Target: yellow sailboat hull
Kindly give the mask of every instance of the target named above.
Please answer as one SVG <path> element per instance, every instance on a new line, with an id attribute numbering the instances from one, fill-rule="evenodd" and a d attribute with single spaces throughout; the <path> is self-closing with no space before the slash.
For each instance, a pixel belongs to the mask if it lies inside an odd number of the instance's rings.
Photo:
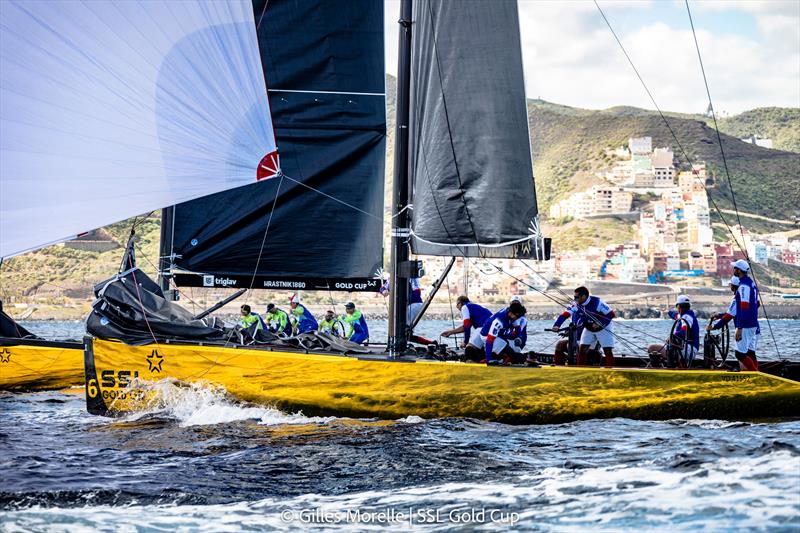
<path id="1" fill-rule="evenodd" d="M 76 343 L 52 343 L 44 341 L 26 341 L 22 340 L 17 343 L 0 344 L 0 390 L 19 391 L 58 389 L 84 384 L 84 354 L 83 345 Z"/>
<path id="2" fill-rule="evenodd" d="M 800 415 L 800 383 L 760 373 L 740 372 L 547 367 L 543 368 L 499 368 L 473 364 L 419 361 L 407 363 L 342 356 L 284 352 L 261 349 L 165 344 L 136 347 L 114 342 L 96 340 L 86 343 L 86 393 L 88 410 L 96 414 L 113 415 L 150 407 L 158 398 L 150 384 L 168 378 L 180 383 L 206 382 L 222 386 L 237 399 L 306 414 L 396 419 L 413 415 L 425 418 L 466 417 L 510 423 L 558 423 L 577 419 L 622 417 L 645 419 L 695 418 L 749 419 L 767 417 L 792 417 Z"/>

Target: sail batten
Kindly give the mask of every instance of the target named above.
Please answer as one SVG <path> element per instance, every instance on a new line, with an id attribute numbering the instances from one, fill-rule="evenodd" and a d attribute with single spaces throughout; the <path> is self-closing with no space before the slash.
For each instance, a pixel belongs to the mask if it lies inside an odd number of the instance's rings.
<path id="1" fill-rule="evenodd" d="M 414 190 L 414 210 L 411 234 L 412 251 L 424 255 L 545 258 L 548 246 L 538 231 L 538 214 L 531 159 L 517 8 L 516 2 L 481 0 L 460 3 L 437 0 L 420 0 L 414 4 L 414 33 L 412 55 L 411 110 L 411 151 L 409 167 Z"/>
<path id="2" fill-rule="evenodd" d="M 277 151 L 259 53 L 251 3 L 246 0 L 136 3 L 101 0 L 90 2 L 20 2 L 7 0 L 0 10 L 0 247 L 0 258 L 19 254 L 113 222 L 179 202 L 256 182 L 257 166 L 265 155 Z"/>

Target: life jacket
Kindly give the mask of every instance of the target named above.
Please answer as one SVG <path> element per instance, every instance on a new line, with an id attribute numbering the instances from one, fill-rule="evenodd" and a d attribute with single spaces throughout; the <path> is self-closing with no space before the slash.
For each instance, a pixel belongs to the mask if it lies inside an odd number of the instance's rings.
<path id="1" fill-rule="evenodd" d="M 736 312 L 734 319 L 734 323 L 737 328 L 756 328 L 759 326 L 758 321 L 758 289 L 756 285 L 749 276 L 745 276 L 740 279 L 740 284 L 735 294 Z"/>
<path id="2" fill-rule="evenodd" d="M 670 316 L 675 320 L 681 321 L 680 327 L 675 331 L 675 336 L 686 340 L 691 345 L 699 350 L 699 324 L 696 315 L 693 310 L 689 309 L 685 313 L 678 314 L 671 311 Z"/>
<path id="3" fill-rule="evenodd" d="M 423 303 L 421 293 L 422 295 L 420 284 L 418 278 L 410 278 L 409 281 L 409 289 L 408 304 Z"/>
<path id="4" fill-rule="evenodd" d="M 503 308 L 492 315 L 489 319 L 485 321 L 481 329 L 481 336 L 487 336 L 491 335 L 494 337 L 498 337 L 508 339 L 512 332 L 512 323 L 508 317 L 508 308 Z"/>

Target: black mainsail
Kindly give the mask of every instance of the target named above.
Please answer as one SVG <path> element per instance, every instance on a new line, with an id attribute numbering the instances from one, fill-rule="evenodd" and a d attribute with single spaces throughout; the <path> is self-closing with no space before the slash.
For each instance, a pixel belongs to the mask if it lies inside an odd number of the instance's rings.
<path id="1" fill-rule="evenodd" d="M 414 1 L 414 27 L 411 72 L 411 121 L 409 169 L 413 187 L 412 252 L 427 255 L 547 259 L 550 243 L 540 235 L 531 158 L 517 7 L 516 1 L 486 1 L 452 2 L 440 0 Z"/>
<path id="2" fill-rule="evenodd" d="M 381 280 L 375 277 L 382 265 L 383 211 L 386 132 L 383 3 L 370 0 L 299 2 L 287 0 L 254 0 L 253 7 L 264 74 L 268 82 L 269 100 L 283 175 L 244 187 L 178 205 L 166 212 L 166 247 L 162 247 L 177 285 L 208 286 L 297 289 L 378 290 Z"/>

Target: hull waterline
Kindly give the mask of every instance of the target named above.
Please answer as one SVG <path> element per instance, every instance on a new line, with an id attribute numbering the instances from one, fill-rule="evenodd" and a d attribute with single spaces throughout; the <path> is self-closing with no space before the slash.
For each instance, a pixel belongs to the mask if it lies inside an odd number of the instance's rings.
<path id="1" fill-rule="evenodd" d="M 414 416 L 426 418 L 465 417 L 508 423 L 557 423 L 581 419 L 620 417 L 645 419 L 697 418 L 746 419 L 800 416 L 800 383 L 761 373 L 694 370 L 690 371 L 548 367 L 489 367 L 466 363 L 423 361 L 403 362 L 367 357 L 355 357 L 247 348 L 170 344 L 135 346 L 95 339 L 85 342 L 86 386 L 87 409 L 92 413 L 111 416 L 154 407 L 163 400 L 152 383 L 207 383 L 224 387 L 228 393 L 241 400 L 304 414 L 392 419 Z"/>

